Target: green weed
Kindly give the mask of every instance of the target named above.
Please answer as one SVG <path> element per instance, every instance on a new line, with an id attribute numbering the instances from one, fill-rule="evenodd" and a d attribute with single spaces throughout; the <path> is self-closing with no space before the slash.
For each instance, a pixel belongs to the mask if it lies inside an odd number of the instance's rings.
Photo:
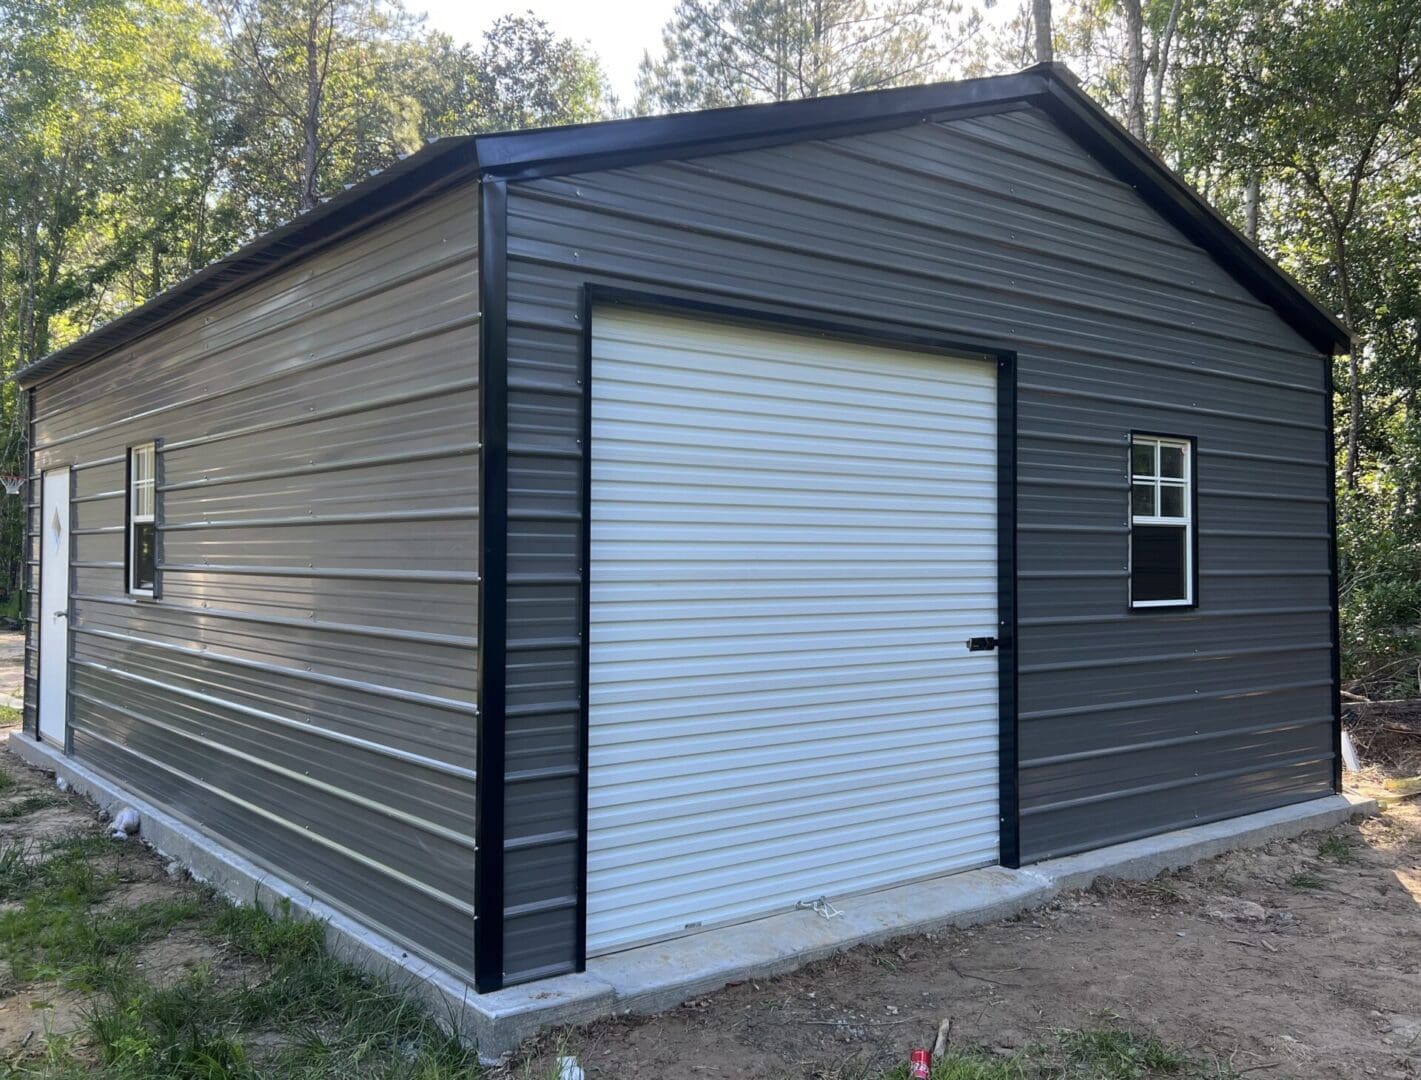
<path id="1" fill-rule="evenodd" d="M 1354 847 L 1341 836 L 1332 835 L 1324 838 L 1317 848 L 1318 856 L 1343 864 L 1355 864 L 1360 862 L 1360 858 Z"/>
<path id="2" fill-rule="evenodd" d="M 1325 884 L 1321 878 L 1314 874 L 1307 872 L 1300 872 L 1288 878 L 1288 885 L 1298 889 L 1314 890 L 1323 888 Z"/>

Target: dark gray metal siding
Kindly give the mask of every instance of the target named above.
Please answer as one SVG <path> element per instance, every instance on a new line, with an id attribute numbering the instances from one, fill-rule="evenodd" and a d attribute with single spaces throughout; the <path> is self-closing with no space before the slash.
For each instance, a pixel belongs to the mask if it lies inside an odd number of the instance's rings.
<path id="1" fill-rule="evenodd" d="M 579 287 L 586 281 L 705 296 L 744 306 L 783 304 L 839 320 L 872 319 L 1017 349 L 1019 370 L 1020 757 L 1023 859 L 1031 860 L 1324 794 L 1332 789 L 1324 360 L 1289 327 L 1038 113 L 1021 111 L 879 133 L 508 185 L 509 415 L 508 769 L 549 771 L 545 781 L 508 789 L 505 967 L 510 982 L 572 965 L 576 939 L 578 647 L 582 563 Z M 1132 429 L 1199 437 L 1200 606 L 1196 612 L 1128 613 L 1126 438 Z"/>
<path id="2" fill-rule="evenodd" d="M 71 716 L 73 754 L 441 964 L 472 972 L 478 541 L 477 210 L 473 188 L 440 196 L 124 348 L 36 388 L 31 503 L 38 502 L 41 470 L 74 465 Z M 135 602 L 124 590 L 125 450 L 161 438 L 161 600 Z"/>

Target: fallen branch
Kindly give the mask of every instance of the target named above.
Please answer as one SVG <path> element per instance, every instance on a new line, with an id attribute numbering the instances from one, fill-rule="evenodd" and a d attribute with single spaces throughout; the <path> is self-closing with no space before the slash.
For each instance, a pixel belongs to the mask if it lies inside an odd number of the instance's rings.
<path id="1" fill-rule="evenodd" d="M 946 1017 L 941 1022 L 938 1029 L 932 1053 L 934 1061 L 942 1058 L 946 1054 L 952 1021 L 950 1017 Z"/>

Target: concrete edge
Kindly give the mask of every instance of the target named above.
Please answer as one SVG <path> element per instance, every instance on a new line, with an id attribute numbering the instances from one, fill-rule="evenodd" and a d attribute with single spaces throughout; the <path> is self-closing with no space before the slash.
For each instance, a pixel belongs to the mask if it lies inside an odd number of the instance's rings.
<path id="1" fill-rule="evenodd" d="M 128 806 L 141 815 L 140 839 L 162 855 L 179 863 L 198 880 L 210 885 L 237 904 L 258 904 L 269 909 L 287 908 L 294 916 L 320 921 L 325 927 L 325 941 L 332 954 L 420 1001 L 442 1023 L 473 1041 L 488 1062 L 545 1026 L 580 1022 L 610 1012 L 613 994 L 609 986 L 581 976 L 565 976 L 538 983 L 538 999 L 520 1003 L 520 1010 L 499 1009 L 494 995 L 478 995 L 472 985 L 431 964 L 319 898 L 267 870 L 100 773 L 21 731 L 10 733 L 7 746 L 26 763 L 64 779 L 70 787 L 111 815 Z"/>
<path id="2" fill-rule="evenodd" d="M 1055 893 L 1088 887 L 1101 876 L 1141 881 L 1229 851 L 1261 846 L 1276 839 L 1289 838 L 1308 831 L 1329 828 L 1355 817 L 1377 813 L 1376 801 L 1348 795 L 1332 795 L 1255 813 L 1190 827 L 1033 864 L 1023 872 L 1039 875 Z"/>
<path id="3" fill-rule="evenodd" d="M 586 973 L 563 975 L 480 995 L 469 984 L 419 958 L 325 902 L 259 866 L 105 776 L 19 731 L 9 735 L 9 746 L 24 762 L 58 776 L 106 811 L 132 806 L 141 816 L 141 839 L 238 903 L 287 906 L 298 916 L 323 921 L 332 954 L 380 977 L 421 1002 L 451 1028 L 476 1042 L 482 1059 L 492 1063 L 544 1029 L 585 1023 L 614 1013 L 655 1013 L 735 982 L 778 975 L 853 947 L 921 933 L 998 921 L 1041 906 L 1063 892 L 1087 887 L 1102 876 L 1143 880 L 1231 850 L 1254 847 L 1377 812 L 1375 800 L 1335 795 L 1041 862 L 1019 870 L 991 866 L 834 901 L 841 913 L 829 919 L 810 911 L 792 911 L 590 960 Z"/>

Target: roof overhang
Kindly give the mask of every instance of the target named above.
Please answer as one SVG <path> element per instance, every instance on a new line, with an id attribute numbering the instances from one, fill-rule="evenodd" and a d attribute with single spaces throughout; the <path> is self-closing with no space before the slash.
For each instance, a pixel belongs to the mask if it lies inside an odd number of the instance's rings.
<path id="1" fill-rule="evenodd" d="M 1331 355 L 1349 350 L 1351 335 L 1338 319 L 1081 90 L 1075 77 L 1061 65 L 1044 64 L 1014 74 L 797 101 L 438 140 L 212 264 L 145 303 L 17 373 L 18 382 L 27 387 L 128 344 L 166 324 L 450 186 L 472 178 L 513 181 L 730 152 L 1030 107 L 1040 108 L 1118 178 L 1132 185 L 1150 205 L 1213 257 L 1320 352 Z"/>

